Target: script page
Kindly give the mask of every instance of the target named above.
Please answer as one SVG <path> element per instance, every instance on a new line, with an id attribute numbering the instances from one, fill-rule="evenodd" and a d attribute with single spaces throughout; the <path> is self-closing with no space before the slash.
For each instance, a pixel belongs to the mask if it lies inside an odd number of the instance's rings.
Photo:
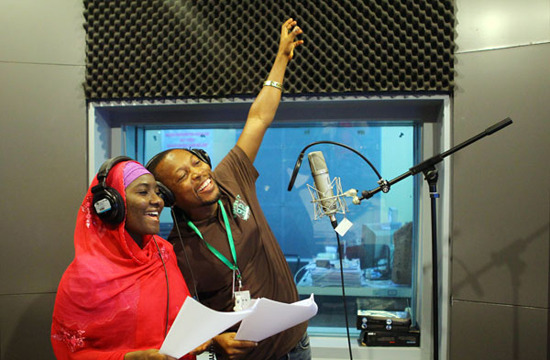
<path id="1" fill-rule="evenodd" d="M 318 309 L 317 305 L 314 300 L 314 296 L 312 293 L 309 298 L 290 304 L 278 302 L 264 298 L 260 298 L 254 303 L 253 312 L 244 318 L 237 332 L 235 339 L 238 340 L 260 341 L 266 338 L 312 318 L 317 313 Z"/>
<path id="2" fill-rule="evenodd" d="M 163 354 L 178 358 L 183 356 L 202 344 L 240 321 L 251 313 L 251 309 L 244 310 L 237 312 L 221 312 L 215 311 L 201 304 L 189 296 L 185 301 L 162 345 L 160 351 Z"/>
<path id="3" fill-rule="evenodd" d="M 235 312 L 221 312 L 213 310 L 201 304 L 192 298 L 188 297 L 179 312 L 160 349 L 160 353 L 177 358 L 182 357 L 200 345 L 241 321 L 242 321 L 235 339 L 239 340 L 260 341 L 309 319 L 317 313 L 318 308 L 311 293 L 310 298 L 290 304 L 283 303 L 263 298 L 253 300 L 250 308 Z"/>

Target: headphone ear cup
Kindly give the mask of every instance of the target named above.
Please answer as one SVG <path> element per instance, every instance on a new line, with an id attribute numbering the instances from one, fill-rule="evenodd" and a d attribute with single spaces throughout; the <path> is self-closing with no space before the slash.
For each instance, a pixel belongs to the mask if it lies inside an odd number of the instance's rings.
<path id="1" fill-rule="evenodd" d="M 94 211 L 102 221 L 115 225 L 121 224 L 125 217 L 125 209 L 124 200 L 117 190 L 110 187 L 100 187 L 102 188 L 92 190 L 93 194 L 93 205 Z"/>
<path id="2" fill-rule="evenodd" d="M 171 207 L 175 205 L 175 197 L 171 190 L 162 183 L 159 181 L 157 181 L 157 185 L 160 193 L 160 197 L 163 199 L 165 208 L 166 207 Z"/>
<path id="3" fill-rule="evenodd" d="M 106 185 L 106 180 L 110 170 L 117 164 L 124 161 L 131 161 L 132 159 L 126 156 L 117 156 L 106 161 L 102 164 L 96 176 L 98 184 L 92 188 L 93 200 L 93 205 L 94 211 L 102 221 L 115 225 L 121 224 L 125 217 L 125 206 L 124 199 L 117 190 Z"/>
<path id="4" fill-rule="evenodd" d="M 204 162 L 211 168 L 212 168 L 211 160 L 208 154 L 205 150 L 197 148 L 193 148 L 188 150 L 200 159 L 200 160 Z"/>

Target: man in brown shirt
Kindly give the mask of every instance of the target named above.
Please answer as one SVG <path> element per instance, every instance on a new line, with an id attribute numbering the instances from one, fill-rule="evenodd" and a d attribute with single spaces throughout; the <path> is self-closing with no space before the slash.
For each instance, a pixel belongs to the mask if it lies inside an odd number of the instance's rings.
<path id="1" fill-rule="evenodd" d="M 299 300 L 297 289 L 285 258 L 266 220 L 257 198 L 255 184 L 259 175 L 253 164 L 267 128 L 271 125 L 280 101 L 285 70 L 294 53 L 294 48 L 304 42 L 295 38 L 303 32 L 292 18 L 282 24 L 279 48 L 274 64 L 262 89 L 251 106 L 245 126 L 235 146 L 212 172 L 208 156 L 203 152 L 192 149 L 173 149 L 162 152 L 149 161 L 147 167 L 168 189 L 175 199 L 176 224 L 169 237 L 178 255 L 178 262 L 191 291 L 206 306 L 219 311 L 232 311 L 236 305 L 234 300 L 248 291 L 251 298 L 263 297 L 282 302 L 291 303 Z M 251 346 L 250 342 L 234 341 L 234 333 L 216 338 L 217 352 L 226 359 L 311 359 L 306 323 L 302 323 Z"/>

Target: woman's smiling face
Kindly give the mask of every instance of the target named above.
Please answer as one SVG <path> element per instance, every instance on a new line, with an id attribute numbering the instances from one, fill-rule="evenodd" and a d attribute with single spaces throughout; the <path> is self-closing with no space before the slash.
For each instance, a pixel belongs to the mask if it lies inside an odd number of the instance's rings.
<path id="1" fill-rule="evenodd" d="M 125 227 L 128 232 L 137 243 L 141 244 L 143 235 L 158 234 L 160 227 L 160 221 L 159 216 L 164 206 L 164 202 L 160 196 L 156 181 L 152 174 L 143 174 L 126 187 L 125 191 L 126 197 L 126 218 Z"/>

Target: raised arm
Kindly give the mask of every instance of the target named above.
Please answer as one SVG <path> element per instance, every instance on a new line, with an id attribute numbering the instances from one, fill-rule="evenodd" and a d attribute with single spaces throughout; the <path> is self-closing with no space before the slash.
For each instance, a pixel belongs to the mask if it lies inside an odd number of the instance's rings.
<path id="1" fill-rule="evenodd" d="M 281 29 L 279 48 L 271 70 L 266 81 L 269 85 L 264 85 L 250 108 L 245 126 L 237 142 L 237 144 L 247 155 L 252 162 L 254 161 L 262 141 L 267 128 L 271 125 L 280 102 L 282 91 L 277 86 L 283 84 L 285 71 L 288 63 L 293 57 L 295 47 L 303 44 L 303 40 L 296 40 L 296 37 L 303 32 L 297 25 L 296 21 L 291 18 L 284 22 Z"/>

